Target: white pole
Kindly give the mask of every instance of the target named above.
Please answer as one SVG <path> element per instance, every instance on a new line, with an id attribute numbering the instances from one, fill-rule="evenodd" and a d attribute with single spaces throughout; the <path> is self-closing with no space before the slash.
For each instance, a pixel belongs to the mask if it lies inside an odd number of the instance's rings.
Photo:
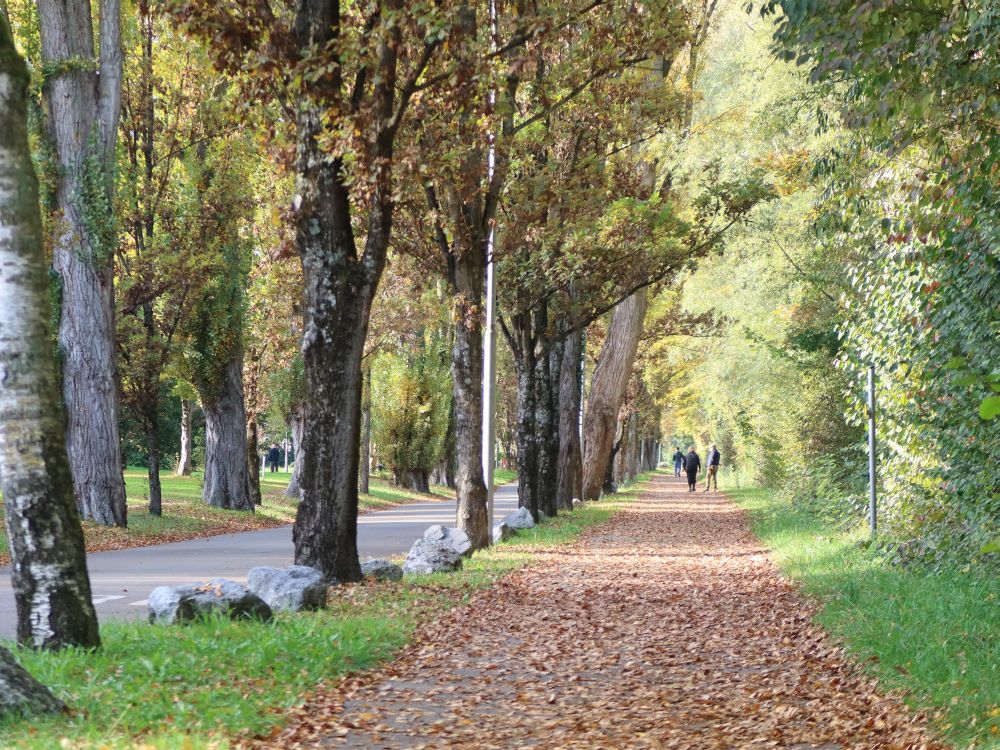
<path id="1" fill-rule="evenodd" d="M 288 473 L 289 461 L 289 441 L 287 436 L 283 439 L 284 459 L 284 472 Z"/>
<path id="2" fill-rule="evenodd" d="M 483 451 L 482 455 L 483 473 L 488 493 L 488 514 L 491 532 L 494 518 L 495 416 L 495 396 L 496 360 L 494 274 L 494 266 L 492 258 L 493 231 L 491 228 L 487 242 L 487 253 L 486 306 L 487 320 L 484 334 L 483 424 Z"/>
<path id="3" fill-rule="evenodd" d="M 487 490 L 487 502 L 489 525 L 489 531 L 491 542 L 494 513 L 495 419 L 496 344 L 495 337 L 495 287 L 493 254 L 495 235 L 495 227 L 491 222 L 486 243 L 486 322 L 484 331 L 483 354 L 484 359 L 483 378 L 482 461 L 484 479 Z M 487 184 L 491 186 L 495 168 L 495 138 L 491 133 L 488 151 Z M 490 0 L 489 7 L 491 34 L 495 44 L 497 29 L 497 14 L 494 0 Z M 495 104 L 495 91 L 491 90 L 489 96 L 491 104 Z"/>

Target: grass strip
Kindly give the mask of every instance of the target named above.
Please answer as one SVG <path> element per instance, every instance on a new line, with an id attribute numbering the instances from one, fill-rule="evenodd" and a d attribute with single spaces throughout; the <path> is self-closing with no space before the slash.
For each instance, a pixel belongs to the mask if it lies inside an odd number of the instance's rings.
<path id="1" fill-rule="evenodd" d="M 950 743 L 963 748 L 1000 748 L 1000 580 L 973 566 L 934 573 L 887 564 L 859 544 L 868 537 L 863 527 L 849 532 L 833 530 L 807 510 L 796 507 L 766 489 L 743 489 L 728 491 L 729 496 L 750 514 L 754 531 L 772 551 L 772 556 L 781 569 L 821 605 L 817 620 L 887 689 L 900 691 L 911 708 L 927 712 L 935 729 Z"/>
<path id="2" fill-rule="evenodd" d="M 74 709 L 71 715 L 49 718 L 15 719 L 0 723 L 0 747 L 26 750 L 57 748 L 146 748 L 195 750 L 227 748 L 235 736 L 267 735 L 284 722 L 284 711 L 302 702 L 319 684 L 343 673 L 371 667 L 389 658 L 408 641 L 419 622 L 460 603 L 506 574 L 530 563 L 538 551 L 575 541 L 584 530 L 601 523 L 638 494 L 640 483 L 612 499 L 590 504 L 518 534 L 514 539 L 472 556 L 460 572 L 408 578 L 399 583 L 371 583 L 333 588 L 331 606 L 324 612 L 279 616 L 271 625 L 214 619 L 188 626 L 163 627 L 139 623 L 112 622 L 102 626 L 103 648 L 95 653 L 73 650 L 50 654 L 14 649 L 23 665 Z"/>

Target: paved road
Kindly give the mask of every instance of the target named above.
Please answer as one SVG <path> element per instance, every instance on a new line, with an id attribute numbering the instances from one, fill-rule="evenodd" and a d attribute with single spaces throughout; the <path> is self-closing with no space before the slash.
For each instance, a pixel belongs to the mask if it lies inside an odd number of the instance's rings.
<path id="1" fill-rule="evenodd" d="M 94 600 L 100 621 L 146 617 L 146 599 L 155 586 L 198 582 L 214 577 L 224 577 L 244 582 L 249 568 L 260 565 L 283 566 L 290 564 L 292 559 L 291 526 L 286 526 L 267 530 L 240 533 L 141 548 L 88 554 L 88 564 Z M 455 500 L 411 504 L 359 517 L 358 540 L 361 559 L 404 554 L 426 527 L 433 524 L 455 525 Z M 0 568 L 0 638 L 14 638 L 16 625 L 14 603 L 8 567 Z M 495 518 L 501 518 L 517 507 L 516 483 L 498 488 L 495 501 Z"/>

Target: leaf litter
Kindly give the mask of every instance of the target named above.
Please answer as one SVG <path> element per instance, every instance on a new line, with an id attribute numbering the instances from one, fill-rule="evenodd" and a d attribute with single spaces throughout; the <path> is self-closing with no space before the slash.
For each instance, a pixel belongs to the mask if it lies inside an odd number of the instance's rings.
<path id="1" fill-rule="evenodd" d="M 812 620 L 813 609 L 776 570 L 742 512 L 722 495 L 689 494 L 679 480 L 659 476 L 648 493 L 573 545 L 539 551 L 533 564 L 421 627 L 411 645 L 396 660 L 378 670 L 346 677 L 294 711 L 289 726 L 247 744 L 257 748 L 543 748 L 554 750 L 641 748 L 705 750 L 727 748 L 787 748 L 795 750 L 942 750 L 946 747 L 931 736 L 924 716 L 911 712 L 896 695 L 885 695 Z"/>

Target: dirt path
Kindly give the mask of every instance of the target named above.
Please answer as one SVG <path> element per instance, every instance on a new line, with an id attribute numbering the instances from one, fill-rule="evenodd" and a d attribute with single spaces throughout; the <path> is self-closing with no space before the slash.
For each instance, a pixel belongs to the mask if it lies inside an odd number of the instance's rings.
<path id="1" fill-rule="evenodd" d="M 305 711 L 310 718 L 274 740 L 275 747 L 313 746 L 363 748 L 602 748 L 795 748 L 799 750 L 833 750 L 837 748 L 937 748 L 920 721 L 893 699 L 881 695 L 843 659 L 838 648 L 809 622 L 807 606 L 771 565 L 740 511 L 722 496 L 688 495 L 680 480 L 658 478 L 652 491 L 573 548 L 560 548 L 424 630 L 414 645 L 389 667 L 347 683 Z"/>

